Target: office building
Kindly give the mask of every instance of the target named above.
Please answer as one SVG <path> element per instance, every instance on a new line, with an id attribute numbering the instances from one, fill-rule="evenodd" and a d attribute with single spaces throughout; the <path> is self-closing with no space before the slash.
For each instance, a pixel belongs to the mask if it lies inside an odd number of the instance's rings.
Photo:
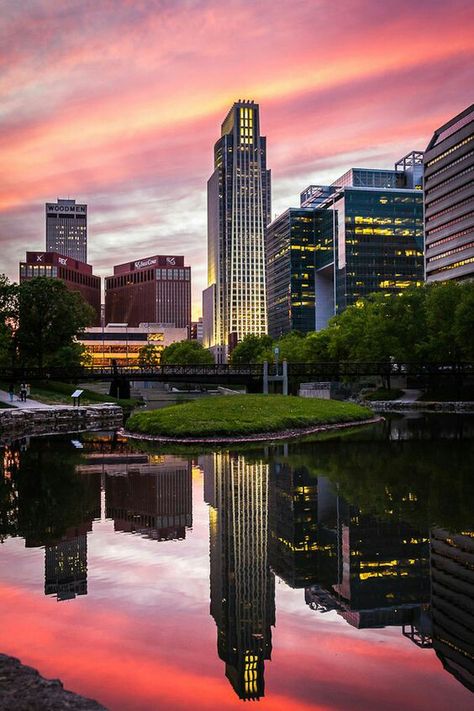
<path id="1" fill-rule="evenodd" d="M 435 131 L 424 155 L 425 185 L 425 223 L 426 279 L 428 283 L 450 279 L 463 280 L 474 278 L 474 104 Z"/>
<path id="2" fill-rule="evenodd" d="M 264 462 L 247 462 L 245 458 L 227 453 L 215 453 L 211 464 L 208 458 L 201 460 L 203 467 L 210 466 L 210 471 L 214 476 L 214 487 L 207 483 L 206 497 L 214 503 L 210 507 L 210 561 L 211 613 L 217 625 L 217 645 L 219 657 L 225 662 L 226 675 L 239 698 L 246 700 L 264 697 L 264 661 L 271 659 L 271 626 L 275 624 L 275 598 L 274 577 L 270 569 L 267 550 L 268 542 L 268 464 Z"/>
<path id="3" fill-rule="evenodd" d="M 300 210 L 290 211 L 288 217 L 281 216 L 268 228 L 267 249 L 268 254 L 267 285 L 268 293 L 276 303 L 269 312 L 269 332 L 278 336 L 283 330 L 295 328 L 295 320 L 288 315 L 300 311 L 306 315 L 306 324 L 310 323 L 311 303 L 314 299 L 314 321 L 316 331 L 326 326 L 329 318 L 372 293 L 398 293 L 409 286 L 422 284 L 424 276 L 423 233 L 422 153 L 412 152 L 396 163 L 394 170 L 381 170 L 353 168 L 329 186 L 312 185 L 302 192 Z M 314 298 L 311 272 L 305 267 L 314 244 Z M 306 254 L 306 260 L 299 265 L 293 254 Z M 309 221 L 311 210 L 314 212 L 312 236 Z M 298 274 L 298 269 L 310 278 L 303 280 Z M 294 224 L 296 217 L 300 222 L 297 228 Z M 325 211 L 325 216 L 321 218 L 320 211 Z"/>
<path id="4" fill-rule="evenodd" d="M 221 126 L 221 136 L 214 148 L 214 171 L 208 182 L 208 287 L 203 296 L 204 347 L 212 348 L 217 360 L 224 360 L 231 348 L 248 334 L 262 335 L 266 333 L 267 323 L 265 277 L 265 229 L 270 220 L 270 202 L 271 198 L 270 173 L 266 166 L 266 139 L 260 135 L 259 106 L 251 101 L 235 102 Z"/>
<path id="5" fill-rule="evenodd" d="M 470 531 L 454 534 L 442 529 L 434 528 L 431 533 L 431 591 L 433 647 L 444 668 L 469 690 L 474 691 L 474 532 Z"/>
<path id="6" fill-rule="evenodd" d="M 92 359 L 92 365 L 110 367 L 115 361 L 118 366 L 132 367 L 138 367 L 140 351 L 145 345 L 153 345 L 159 362 L 161 353 L 165 347 L 175 342 L 187 339 L 189 331 L 185 328 L 176 328 L 157 324 L 143 325 L 136 327 L 128 327 L 126 323 L 113 323 L 103 327 L 96 327 L 86 328 L 83 333 L 78 336 L 78 340 L 85 346 Z"/>
<path id="7" fill-rule="evenodd" d="M 20 283 L 36 277 L 60 278 L 69 290 L 79 292 L 86 302 L 94 309 L 95 315 L 94 324 L 99 324 L 101 316 L 101 279 L 93 274 L 92 266 L 71 257 L 65 256 L 56 252 L 27 252 L 25 260 L 19 264 Z"/>
<path id="8" fill-rule="evenodd" d="M 184 265 L 184 256 L 162 256 L 156 255 L 114 266 L 114 275 L 105 279 L 105 323 L 125 323 L 132 327 L 136 327 L 143 323 L 154 324 L 165 324 L 172 327 L 190 329 L 191 321 L 191 268 Z"/>
<path id="9" fill-rule="evenodd" d="M 266 241 L 266 271 L 268 315 L 268 334 L 274 338 L 291 331 L 310 332 L 315 330 L 315 255 L 316 247 L 320 248 L 322 244 L 332 245 L 333 220 L 331 211 L 308 208 L 290 208 L 272 222 L 267 228 Z"/>
<path id="10" fill-rule="evenodd" d="M 55 595 L 58 601 L 70 600 L 79 595 L 87 595 L 87 534 L 93 526 L 87 524 L 83 524 L 77 528 L 69 530 L 59 542 L 45 546 L 45 595 Z"/>
<path id="11" fill-rule="evenodd" d="M 46 227 L 46 252 L 56 252 L 87 264 L 87 204 L 76 204 L 76 200 L 68 199 L 58 199 L 56 203 L 45 203 Z"/>

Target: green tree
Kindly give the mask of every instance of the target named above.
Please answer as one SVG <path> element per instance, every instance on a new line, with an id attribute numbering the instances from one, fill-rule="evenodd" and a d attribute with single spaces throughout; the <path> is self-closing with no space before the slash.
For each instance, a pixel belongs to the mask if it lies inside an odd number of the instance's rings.
<path id="1" fill-rule="evenodd" d="M 156 346 L 151 343 L 148 343 L 141 348 L 140 349 L 138 355 L 138 363 L 139 367 L 144 368 L 152 368 L 158 366 L 160 362 L 160 351 L 157 346 Z"/>
<path id="2" fill-rule="evenodd" d="M 297 331 L 293 331 L 280 337 L 274 346 L 279 348 L 279 353 L 278 355 L 280 363 L 285 360 L 290 363 L 299 363 L 306 362 L 306 340 L 305 335 Z M 274 355 L 271 354 L 269 359 L 273 360 Z"/>
<path id="3" fill-rule="evenodd" d="M 237 344 L 230 356 L 230 363 L 233 365 L 242 365 L 262 362 L 266 358 L 271 360 L 271 350 L 273 345 L 273 341 L 271 337 L 267 335 L 260 336 L 249 334 L 243 338 L 243 340 Z"/>
<path id="4" fill-rule="evenodd" d="M 18 288 L 17 284 L 11 283 L 5 275 L 0 275 L 0 364 L 5 365 L 11 364 L 15 358 L 15 334 L 17 314 L 18 296 Z"/>
<path id="5" fill-rule="evenodd" d="M 460 285 L 460 289 L 461 298 L 456 307 L 454 318 L 453 330 L 458 350 L 461 355 L 462 360 L 474 361 L 474 282 L 464 284 Z"/>
<path id="6" fill-rule="evenodd" d="M 164 349 L 161 356 L 161 363 L 167 365 L 207 365 L 214 364 L 214 359 L 211 353 L 207 350 L 196 340 L 185 340 L 171 344 Z"/>
<path id="7" fill-rule="evenodd" d="M 19 288 L 18 315 L 18 330 L 16 334 L 21 364 L 33 364 L 40 367 L 51 364 L 63 348 L 73 346 L 76 336 L 82 332 L 84 328 L 93 322 L 95 315 L 93 309 L 84 300 L 78 292 L 69 291 L 62 280 L 39 277 L 24 282 Z"/>

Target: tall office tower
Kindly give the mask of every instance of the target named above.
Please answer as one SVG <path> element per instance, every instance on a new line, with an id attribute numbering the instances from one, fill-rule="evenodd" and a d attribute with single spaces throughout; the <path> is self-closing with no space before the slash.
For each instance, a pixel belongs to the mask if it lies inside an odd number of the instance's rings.
<path id="1" fill-rule="evenodd" d="M 467 688 L 474 692 L 474 531 L 465 531 L 461 534 L 454 534 L 442 529 L 433 529 L 431 533 L 431 560 L 432 622 L 433 646 L 445 669 Z"/>
<path id="2" fill-rule="evenodd" d="M 114 275 L 105 279 L 105 323 L 125 323 L 132 327 L 137 327 L 142 323 L 165 324 L 172 327 L 191 329 L 191 268 L 184 265 L 184 256 L 164 256 L 156 255 L 123 264 L 114 266 Z"/>
<path id="3" fill-rule="evenodd" d="M 431 282 L 451 279 L 462 280 L 474 278 L 474 104 L 435 131 L 424 155 L 425 185 L 426 281 Z"/>
<path id="4" fill-rule="evenodd" d="M 295 330 L 305 333 L 315 331 L 315 274 L 316 270 L 315 255 L 316 249 L 321 250 L 324 244 L 328 250 L 332 249 L 332 241 L 333 218 L 330 210 L 317 210 L 310 208 L 290 208 L 268 225 L 266 236 L 266 272 L 268 315 L 268 334 L 274 338 L 279 338 L 282 334 Z"/>
<path id="5" fill-rule="evenodd" d="M 76 200 L 66 199 L 58 199 L 56 203 L 45 203 L 46 223 L 46 252 L 57 252 L 62 255 L 76 259 L 87 264 L 87 204 L 76 204 Z"/>
<path id="6" fill-rule="evenodd" d="M 266 138 L 260 135 L 259 106 L 251 101 L 239 101 L 233 105 L 221 127 L 221 137 L 214 146 L 214 171 L 208 182 L 208 286 L 203 295 L 204 346 L 213 349 L 217 361 L 225 360 L 230 349 L 248 334 L 262 335 L 266 333 L 267 325 L 265 278 L 265 229 L 270 220 L 271 185 L 270 172 L 266 167 Z"/>
<path id="7" fill-rule="evenodd" d="M 271 626 L 275 624 L 275 600 L 274 577 L 270 569 L 267 550 L 268 542 L 268 464 L 261 462 L 247 462 L 244 457 L 223 453 L 216 453 L 213 462 L 201 460 L 203 466 L 211 466 L 210 471 L 214 473 L 214 488 L 207 484 L 207 498 L 214 503 L 210 507 L 210 566 L 211 614 L 216 622 L 218 633 L 217 645 L 219 657 L 226 663 L 226 675 L 239 698 L 249 700 L 264 697 L 264 661 L 271 659 Z"/>
<path id="8" fill-rule="evenodd" d="M 360 299 L 374 292 L 397 293 L 412 285 L 422 285 L 424 276 L 423 249 L 422 153 L 414 151 L 397 162 L 394 170 L 352 169 L 329 186 L 309 186 L 301 195 L 301 208 L 331 211 L 333 225 L 330 231 L 327 225 L 317 237 L 315 251 L 315 313 L 316 330 L 324 328 L 329 317 L 340 312 Z"/>

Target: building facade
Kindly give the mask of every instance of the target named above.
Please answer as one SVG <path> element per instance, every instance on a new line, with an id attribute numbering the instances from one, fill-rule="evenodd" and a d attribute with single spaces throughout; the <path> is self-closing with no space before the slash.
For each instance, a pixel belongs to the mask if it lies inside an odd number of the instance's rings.
<path id="1" fill-rule="evenodd" d="M 421 285 L 424 281 L 422 158 L 421 152 L 412 152 L 396 163 L 394 170 L 353 169 L 329 186 L 311 186 L 301 193 L 301 207 L 330 211 L 333 215 L 321 233 L 315 247 L 315 322 L 317 331 L 325 327 L 330 316 L 340 313 L 346 308 L 372 293 L 395 293 L 414 285 Z"/>
<path id="2" fill-rule="evenodd" d="M 87 204 L 76 204 L 76 200 L 68 199 L 58 199 L 56 203 L 45 203 L 46 227 L 46 252 L 57 252 L 85 263 L 87 262 Z"/>
<path id="3" fill-rule="evenodd" d="M 443 281 L 448 279 L 465 280 L 474 278 L 474 103 L 472 105 L 435 131 L 424 155 L 425 185 L 425 222 L 426 278 L 427 282 Z"/>
<path id="4" fill-rule="evenodd" d="M 125 324 L 116 323 L 101 327 L 88 328 L 80 335 L 78 340 L 85 346 L 92 359 L 92 365 L 108 367 L 112 366 L 114 361 L 118 366 L 131 367 L 138 367 L 140 351 L 146 345 L 153 345 L 159 362 L 161 353 L 166 346 L 178 341 L 186 340 L 188 336 L 188 330 L 184 328 L 178 328 L 163 326 L 156 324 L 143 325 L 139 327 L 129 327 Z"/>
<path id="5" fill-rule="evenodd" d="M 268 227 L 266 235 L 266 271 L 268 322 L 268 334 L 274 338 L 291 331 L 310 332 L 315 330 L 315 253 L 326 241 L 332 246 L 332 235 L 333 223 L 331 211 L 317 210 L 310 208 L 291 208 L 275 219 Z"/>
<path id="6" fill-rule="evenodd" d="M 259 106 L 252 101 L 239 101 L 233 105 L 221 127 L 221 136 L 214 148 L 214 171 L 208 182 L 208 286 L 203 301 L 204 345 L 214 349 L 219 358 L 225 359 L 230 344 L 238 342 L 248 334 L 262 335 L 266 333 L 267 325 L 265 276 L 265 229 L 270 220 L 271 200 L 270 172 L 266 166 L 266 139 L 260 135 Z"/>
<path id="7" fill-rule="evenodd" d="M 137 327 L 143 323 L 164 324 L 176 328 L 191 328 L 191 268 L 184 265 L 184 256 L 162 256 L 156 255 L 114 266 L 114 275 L 105 279 L 105 323 L 125 323 L 132 327 Z"/>
<path id="8" fill-rule="evenodd" d="M 92 266 L 71 257 L 65 256 L 56 252 L 27 252 L 25 261 L 20 262 L 19 269 L 20 283 L 35 277 L 44 277 L 61 279 L 69 290 L 79 292 L 86 302 L 94 309 L 95 315 L 94 324 L 99 325 L 101 318 L 101 279 L 92 273 Z"/>

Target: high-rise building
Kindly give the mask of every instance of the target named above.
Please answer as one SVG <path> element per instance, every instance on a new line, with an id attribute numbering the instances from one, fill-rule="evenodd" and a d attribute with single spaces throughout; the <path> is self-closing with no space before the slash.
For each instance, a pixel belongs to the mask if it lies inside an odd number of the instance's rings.
<path id="1" fill-rule="evenodd" d="M 41 276 L 52 278 L 57 278 L 63 281 L 69 290 L 79 292 L 84 299 L 94 310 L 95 314 L 94 325 L 99 325 L 101 317 L 101 278 L 92 274 L 92 266 L 75 259 L 56 252 L 27 252 L 25 261 L 20 262 L 19 268 L 20 278 L 20 283 Z"/>
<path id="2" fill-rule="evenodd" d="M 328 248 L 332 248 L 332 238 L 333 218 L 330 210 L 317 210 L 310 208 L 290 208 L 272 222 L 267 228 L 266 241 L 268 332 L 274 339 L 290 331 L 310 332 L 315 330 L 315 274 L 316 270 L 315 255 L 316 248 L 321 249 L 323 243 L 328 242 Z"/>
<path id="3" fill-rule="evenodd" d="M 374 292 L 397 293 L 412 285 L 422 285 L 424 276 L 423 238 L 422 153 L 412 152 L 396 163 L 395 170 L 351 169 L 328 187 L 312 185 L 301 193 L 301 208 L 284 214 L 268 227 L 267 248 L 267 291 L 273 302 L 269 314 L 269 332 L 275 335 L 298 326 L 293 314 L 301 313 L 304 331 L 311 321 L 309 314 L 314 310 L 316 331 L 324 328 L 329 318 Z M 311 251 L 314 255 L 314 272 L 307 268 Z M 296 219 L 301 223 L 295 227 Z"/>
<path id="4" fill-rule="evenodd" d="M 425 187 L 425 225 L 426 277 L 427 283 L 451 279 L 462 280 L 474 278 L 474 104 L 435 131 L 424 155 Z"/>
<path id="5" fill-rule="evenodd" d="M 271 658 L 271 626 L 275 624 L 275 600 L 274 577 L 270 569 L 267 550 L 268 542 L 268 464 L 264 462 L 247 462 L 244 457 L 223 453 L 213 454 L 213 462 L 201 460 L 204 466 L 210 466 L 210 473 L 214 474 L 214 487 L 208 481 L 206 497 L 213 502 L 210 508 L 210 561 L 211 613 L 217 625 L 217 644 L 219 656 L 226 664 L 226 675 L 239 698 L 249 700 L 264 697 L 264 662 Z"/>
<path id="6" fill-rule="evenodd" d="M 79 595 L 87 595 L 87 534 L 93 526 L 87 524 L 83 524 L 75 529 L 69 530 L 61 540 L 45 547 L 45 595 L 55 595 L 58 601 L 70 600 Z"/>
<path id="7" fill-rule="evenodd" d="M 87 262 L 87 204 L 78 204 L 72 199 L 58 199 L 56 203 L 45 203 L 46 225 L 46 252 L 57 252 L 65 256 L 73 258 L 85 263 Z"/>
<path id="8" fill-rule="evenodd" d="M 208 287 L 203 296 L 204 345 L 213 349 L 217 360 L 223 360 L 232 346 L 248 334 L 262 335 L 266 333 L 267 323 L 265 277 L 265 229 L 270 220 L 271 194 L 270 172 L 266 166 L 266 138 L 260 135 L 259 106 L 251 101 L 237 101 L 231 108 L 221 127 L 221 136 L 214 148 L 214 171 L 208 183 Z"/>
<path id="9" fill-rule="evenodd" d="M 184 256 L 160 256 L 157 255 L 114 266 L 114 276 L 106 277 L 105 292 L 105 323 L 125 323 L 129 326 L 136 327 L 143 323 L 162 324 L 177 328 L 191 328 L 191 268 L 184 265 Z"/>

